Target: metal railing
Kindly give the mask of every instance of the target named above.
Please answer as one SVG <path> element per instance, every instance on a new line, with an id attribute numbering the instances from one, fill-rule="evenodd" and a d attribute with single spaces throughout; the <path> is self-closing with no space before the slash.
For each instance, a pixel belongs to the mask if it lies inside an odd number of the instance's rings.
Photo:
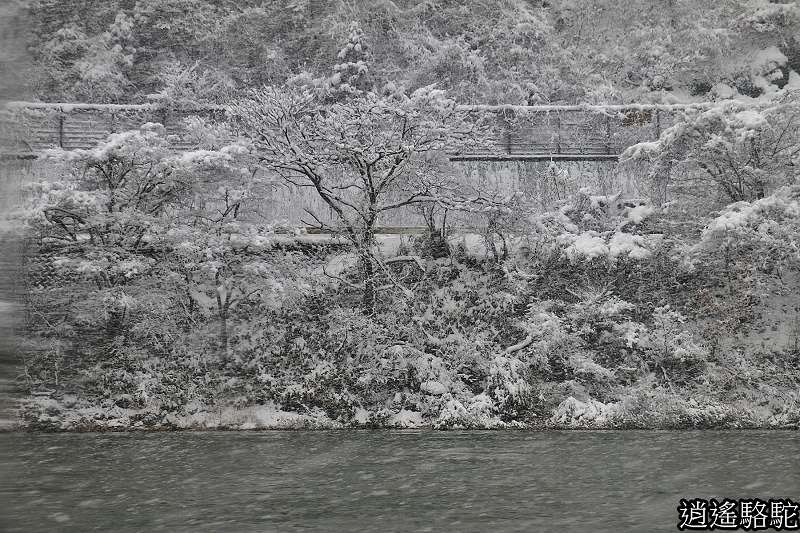
<path id="1" fill-rule="evenodd" d="M 615 160 L 624 149 L 639 142 L 657 139 L 664 128 L 674 123 L 675 117 L 688 109 L 703 109 L 710 103 L 678 105 L 642 105 L 568 106 L 462 105 L 459 109 L 476 114 L 491 115 L 496 133 L 470 148 L 448 154 L 453 161 L 551 160 Z M 106 139 L 112 133 L 134 128 L 145 122 L 159 122 L 178 139 L 175 143 L 176 149 L 190 149 L 190 144 L 182 139 L 183 120 L 191 115 L 208 115 L 221 112 L 219 108 L 169 110 L 154 104 L 127 105 L 109 104 L 11 102 L 5 105 L 0 116 L 0 145 L 4 157 L 34 157 L 37 152 L 48 148 L 87 149 Z"/>

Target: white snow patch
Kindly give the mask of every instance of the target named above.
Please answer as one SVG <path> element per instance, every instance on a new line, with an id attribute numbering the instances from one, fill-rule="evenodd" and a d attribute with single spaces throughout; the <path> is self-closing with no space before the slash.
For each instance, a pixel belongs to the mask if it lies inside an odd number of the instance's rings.
<path id="1" fill-rule="evenodd" d="M 800 74 L 793 70 L 789 71 L 788 81 L 787 83 L 782 90 L 786 91 L 796 89 L 800 89 Z"/>
<path id="2" fill-rule="evenodd" d="M 449 398 L 441 410 L 435 424 L 436 428 L 468 428 L 472 417 L 464 405 L 458 400 L 453 398 Z"/>
<path id="3" fill-rule="evenodd" d="M 738 126 L 747 129 L 758 130 L 766 126 L 767 124 L 766 118 L 762 114 L 755 110 L 745 110 L 739 112 L 734 115 L 734 119 Z"/>
<path id="4" fill-rule="evenodd" d="M 488 251 L 486 247 L 485 240 L 481 235 L 470 233 L 466 233 L 452 238 L 448 240 L 451 246 L 463 245 L 467 255 L 474 258 L 480 258 L 485 257 Z"/>
<path id="5" fill-rule="evenodd" d="M 613 235 L 608 246 L 608 253 L 611 258 L 616 258 L 623 255 L 626 255 L 634 259 L 645 259 L 651 255 L 651 251 L 644 246 L 644 238 L 641 236 L 618 232 Z"/>
<path id="6" fill-rule="evenodd" d="M 370 413 L 365 409 L 360 407 L 355 409 L 354 417 L 354 421 L 362 425 L 366 424 L 368 422 Z"/>
<path id="7" fill-rule="evenodd" d="M 753 67 L 760 70 L 763 69 L 773 70 L 787 63 L 788 59 L 786 55 L 781 52 L 776 46 L 771 46 L 754 54 L 752 62 Z"/>
<path id="8" fill-rule="evenodd" d="M 607 256 L 610 250 L 602 237 L 598 236 L 596 232 L 591 231 L 584 232 L 577 236 L 572 243 L 567 248 L 565 252 L 570 259 L 583 258 L 591 259 L 595 257 Z"/>
<path id="9" fill-rule="evenodd" d="M 259 429 L 339 428 L 343 425 L 329 419 L 322 410 L 313 410 L 305 414 L 283 411 L 272 404 L 268 404 L 239 408 L 231 406 L 223 407 L 216 407 L 196 405 L 192 413 L 180 414 L 171 413 L 163 416 L 157 411 L 142 409 L 125 409 L 117 407 L 104 407 L 88 405 L 82 407 L 68 406 L 68 402 L 60 403 L 52 398 L 30 398 L 23 401 L 25 408 L 38 413 L 37 419 L 39 423 L 53 424 L 65 430 L 87 427 L 122 428 L 145 428 L 141 421 L 133 422 L 135 416 L 150 415 L 161 419 L 155 427 L 172 426 L 179 429 L 188 429 L 201 430 L 224 428 L 248 430 Z M 48 412 L 59 413 L 55 415 L 47 415 Z"/>
<path id="10" fill-rule="evenodd" d="M 712 95 L 718 100 L 724 100 L 734 98 L 738 94 L 737 90 L 731 87 L 730 85 L 721 82 L 712 86 L 710 93 Z"/>
<path id="11" fill-rule="evenodd" d="M 439 396 L 444 394 L 448 392 L 448 388 L 444 385 L 438 381 L 432 380 L 422 382 L 420 386 L 420 390 L 429 394 Z"/>
<path id="12" fill-rule="evenodd" d="M 403 409 L 391 416 L 388 421 L 388 424 L 394 427 L 403 428 L 415 428 L 424 426 L 425 424 L 422 414 L 420 412 Z"/>
<path id="13" fill-rule="evenodd" d="M 655 210 L 653 206 L 645 205 L 640 205 L 629 209 L 626 215 L 629 220 L 634 223 L 637 224 L 641 223 L 644 219 L 654 214 Z"/>
<path id="14" fill-rule="evenodd" d="M 625 256 L 635 259 L 644 259 L 652 255 L 652 248 L 658 245 L 664 235 L 657 234 L 636 235 L 619 231 L 612 233 L 610 238 L 593 231 L 587 231 L 576 236 L 567 234 L 560 236 L 561 242 L 569 243 L 564 250 L 565 255 L 572 261 L 583 259 L 591 259 L 601 257 L 614 261 L 621 256 Z"/>
<path id="15" fill-rule="evenodd" d="M 325 266 L 323 271 L 323 267 L 320 267 L 314 271 L 320 275 L 325 273 L 331 276 L 341 276 L 346 271 L 354 268 L 358 263 L 358 258 L 357 254 L 351 253 L 349 254 L 338 254 L 331 257 Z"/>
<path id="16" fill-rule="evenodd" d="M 657 140 L 655 141 L 648 141 L 635 144 L 625 149 L 619 158 L 624 161 L 634 159 L 646 158 L 651 155 L 657 155 L 661 150 L 661 142 Z"/>

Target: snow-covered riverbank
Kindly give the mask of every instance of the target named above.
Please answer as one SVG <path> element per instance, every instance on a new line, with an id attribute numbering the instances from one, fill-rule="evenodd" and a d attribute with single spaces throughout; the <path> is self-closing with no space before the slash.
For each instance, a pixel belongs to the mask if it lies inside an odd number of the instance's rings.
<path id="1" fill-rule="evenodd" d="M 535 430 L 548 429 L 800 429 L 800 410 L 786 410 L 743 404 L 701 403 L 693 399 L 685 401 L 664 398 L 664 403 L 648 412 L 637 412 L 631 400 L 606 404 L 593 400 L 581 401 L 571 397 L 561 403 L 550 417 L 521 421 L 505 422 L 491 412 L 475 409 L 475 401 L 468 407 L 450 397 L 437 418 L 427 417 L 420 412 L 402 409 L 394 413 L 385 409 L 374 411 L 357 409 L 350 421 L 333 420 L 321 409 L 311 409 L 303 413 L 287 411 L 273 404 L 242 407 L 191 405 L 182 413 L 169 413 L 152 409 L 128 409 L 107 405 L 97 406 L 68 397 L 60 401 L 49 398 L 28 399 L 22 402 L 23 419 L 9 429 L 51 431 L 117 431 L 246 430 L 385 429 L 531 429 Z"/>

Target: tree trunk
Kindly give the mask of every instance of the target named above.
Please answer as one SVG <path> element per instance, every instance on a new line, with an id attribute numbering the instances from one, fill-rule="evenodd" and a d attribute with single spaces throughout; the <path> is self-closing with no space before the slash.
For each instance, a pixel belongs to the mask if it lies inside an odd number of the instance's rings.
<path id="1" fill-rule="evenodd" d="M 375 291 L 375 274 L 372 259 L 372 253 L 371 248 L 374 241 L 374 236 L 372 228 L 368 227 L 363 232 L 360 252 L 362 265 L 363 290 L 362 301 L 364 309 L 364 313 L 370 315 L 374 313 L 376 296 Z"/>
<path id="2" fill-rule="evenodd" d="M 220 327 L 219 338 L 220 348 L 223 360 L 227 360 L 229 356 L 229 338 L 228 329 L 227 310 L 220 313 Z"/>
<path id="3" fill-rule="evenodd" d="M 766 194 L 766 187 L 764 181 L 758 178 L 755 184 L 755 200 L 759 200 L 765 198 Z"/>
<path id="4" fill-rule="evenodd" d="M 363 302 L 365 313 L 372 314 L 375 310 L 375 297 L 374 274 L 370 258 L 365 258 L 364 273 L 365 281 L 364 279 Z"/>
<path id="5" fill-rule="evenodd" d="M 226 288 L 222 281 L 221 275 L 219 270 L 215 273 L 216 291 L 216 299 L 218 312 L 220 323 L 219 342 L 223 360 L 227 360 L 229 354 L 228 317 L 229 310 L 231 302 L 231 289 L 224 291 L 225 297 L 223 302 L 223 290 Z"/>

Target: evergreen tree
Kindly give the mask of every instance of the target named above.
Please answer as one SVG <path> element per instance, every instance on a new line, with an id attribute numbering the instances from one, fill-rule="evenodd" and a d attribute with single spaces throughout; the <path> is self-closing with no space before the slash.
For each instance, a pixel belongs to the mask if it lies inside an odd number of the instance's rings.
<path id="1" fill-rule="evenodd" d="M 364 37 L 364 33 L 358 22 L 354 21 L 349 28 L 348 41 L 336 56 L 341 62 L 334 65 L 334 74 L 327 80 L 332 93 L 358 94 L 372 90 L 372 82 L 368 67 L 370 59 L 369 48 Z"/>

